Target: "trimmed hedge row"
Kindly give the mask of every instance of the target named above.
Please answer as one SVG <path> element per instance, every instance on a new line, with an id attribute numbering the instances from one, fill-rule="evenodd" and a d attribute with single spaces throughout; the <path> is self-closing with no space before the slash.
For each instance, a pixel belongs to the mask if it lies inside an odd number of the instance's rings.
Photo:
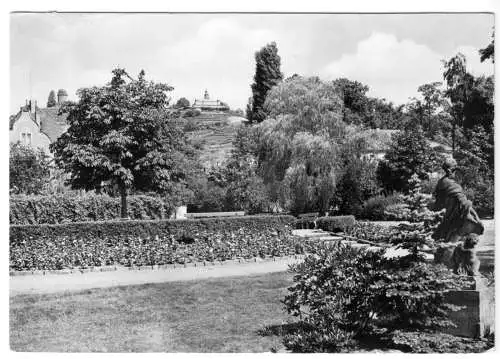
<path id="1" fill-rule="evenodd" d="M 322 229 L 326 231 L 337 232 L 345 232 L 349 230 L 356 224 L 356 220 L 354 216 L 349 215 L 347 216 L 338 216 L 310 218 L 300 218 L 294 221 L 293 225 L 295 229 L 316 229 L 314 228 Z"/>
<path id="2" fill-rule="evenodd" d="M 295 220 L 290 216 L 249 216 L 190 220 L 84 222 L 67 224 L 14 226 L 10 226 L 10 270 L 53 270 L 69 268 L 84 268 L 93 266 L 114 265 L 135 266 L 221 260 L 270 256 L 280 256 L 300 253 L 304 251 L 297 238 L 291 236 L 290 224 Z"/>
<path id="3" fill-rule="evenodd" d="M 105 195 L 87 194 L 79 196 L 64 194 L 59 195 L 41 196 L 10 196 L 10 223 L 18 225 L 51 224 L 91 221 L 99 221 L 117 219 L 120 217 L 120 198 L 115 198 Z M 168 219 L 170 215 L 174 210 L 174 206 L 163 198 L 144 195 L 134 195 L 128 197 L 128 212 L 131 219 L 151 220 Z"/>
<path id="4" fill-rule="evenodd" d="M 335 232 L 346 232 L 355 226 L 356 220 L 354 216 L 350 215 L 346 216 L 321 217 L 316 220 L 317 229 L 321 229 L 326 231 Z"/>

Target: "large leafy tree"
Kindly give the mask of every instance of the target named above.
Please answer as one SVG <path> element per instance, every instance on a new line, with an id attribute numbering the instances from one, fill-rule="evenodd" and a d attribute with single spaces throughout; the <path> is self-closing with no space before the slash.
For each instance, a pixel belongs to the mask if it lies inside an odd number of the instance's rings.
<path id="1" fill-rule="evenodd" d="M 168 194 L 176 194 L 184 200 L 183 196 L 188 194 L 188 183 L 191 172 L 196 166 L 195 151 L 181 130 L 167 118 L 166 110 L 169 100 L 167 93 L 173 89 L 170 85 L 146 81 L 144 70 L 139 75 L 137 80 L 130 77 L 125 70 L 120 68 L 113 70 L 111 82 L 104 86 L 79 89 L 79 102 L 64 104 L 62 111 L 68 113 L 68 129 L 51 147 L 55 154 L 55 160 L 70 176 L 69 182 L 73 188 L 89 190 L 99 188 L 104 181 L 110 182 L 118 187 L 122 200 L 121 216 L 127 218 L 127 195 L 130 190 L 151 191 Z"/>
<path id="2" fill-rule="evenodd" d="M 418 91 L 420 94 L 420 98 L 413 98 L 406 106 L 407 113 L 409 117 L 417 122 L 422 128 L 427 137 L 436 139 L 445 137 L 450 133 L 451 119 L 449 113 L 449 104 L 446 100 L 442 88 L 441 90 L 442 82 L 433 82 L 419 86 Z"/>
<path id="3" fill-rule="evenodd" d="M 10 192 L 14 194 L 41 194 L 48 183 L 50 179 L 50 158 L 41 150 L 35 150 L 29 146 L 25 146 L 19 143 L 10 143 L 9 170 L 9 178 Z"/>
<path id="4" fill-rule="evenodd" d="M 333 81 L 334 85 L 338 88 L 339 94 L 344 104 L 343 113 L 343 120 L 347 123 L 362 124 L 366 113 L 369 99 L 366 95 L 369 89 L 367 86 L 357 81 L 352 81 L 346 78 L 340 78 Z"/>
<path id="5" fill-rule="evenodd" d="M 51 90 L 49 94 L 47 103 L 47 107 L 55 107 L 57 104 L 55 95 L 55 91 L 53 90 Z"/>
<path id="6" fill-rule="evenodd" d="M 269 118 L 258 125 L 249 127 L 239 133 L 236 143 L 236 153 L 240 156 L 246 153 L 253 155 L 258 165 L 258 174 L 262 176 L 270 194 L 270 199 L 281 207 L 298 213 L 311 210 L 323 212 L 327 210 L 334 195 L 336 179 L 338 144 L 345 136 L 346 126 L 342 119 L 342 103 L 336 87 L 332 82 L 324 82 L 316 77 L 306 78 L 295 76 L 280 83 L 269 92 L 264 107 Z"/>
<path id="7" fill-rule="evenodd" d="M 276 43 L 273 42 L 263 47 L 262 49 L 255 53 L 256 69 L 252 86 L 251 84 L 252 94 L 251 101 L 247 107 L 247 119 L 252 123 L 257 123 L 261 122 L 267 117 L 263 107 L 267 95 L 271 88 L 275 86 L 283 79 L 283 75 L 280 69 L 281 61 Z"/>

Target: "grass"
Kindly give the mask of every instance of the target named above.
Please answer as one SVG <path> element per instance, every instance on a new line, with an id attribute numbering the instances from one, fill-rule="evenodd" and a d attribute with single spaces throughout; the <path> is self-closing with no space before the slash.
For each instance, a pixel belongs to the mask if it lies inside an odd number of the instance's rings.
<path id="1" fill-rule="evenodd" d="M 292 278 L 289 273 L 275 273 L 264 275 L 142 285 L 90 290 L 81 292 L 39 295 L 21 295 L 10 298 L 10 337 L 11 349 L 16 351 L 63 352 L 266 352 L 283 349 L 279 336 L 263 336 L 261 332 L 266 327 L 280 325 L 290 319 L 286 314 L 280 301 L 284 296 Z"/>

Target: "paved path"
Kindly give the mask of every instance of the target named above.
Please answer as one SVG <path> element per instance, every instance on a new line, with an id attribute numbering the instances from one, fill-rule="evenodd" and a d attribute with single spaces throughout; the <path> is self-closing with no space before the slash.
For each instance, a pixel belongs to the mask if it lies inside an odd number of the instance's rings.
<path id="1" fill-rule="evenodd" d="M 156 283 L 202 279 L 219 277 L 242 276 L 287 271 L 289 264 L 300 262 L 300 256 L 298 259 L 290 258 L 268 261 L 244 263 L 235 263 L 202 267 L 175 268 L 151 270 L 120 270 L 109 272 L 94 272 L 66 274 L 31 275 L 10 277 L 10 295 L 29 294 L 41 294 L 65 291 L 76 291 L 94 288 L 99 288 L 150 283 Z"/>

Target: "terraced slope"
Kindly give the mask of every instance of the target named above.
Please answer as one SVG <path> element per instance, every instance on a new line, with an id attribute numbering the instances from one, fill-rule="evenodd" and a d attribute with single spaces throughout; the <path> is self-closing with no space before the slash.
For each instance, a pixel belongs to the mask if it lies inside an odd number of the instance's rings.
<path id="1" fill-rule="evenodd" d="M 232 142 L 236 135 L 238 128 L 243 125 L 246 120 L 245 118 L 219 113 L 209 114 L 204 113 L 194 118 L 186 119 L 185 129 L 191 139 L 203 145 L 203 151 L 201 157 L 202 162 L 208 167 L 223 163 L 230 155 L 233 147 Z"/>

